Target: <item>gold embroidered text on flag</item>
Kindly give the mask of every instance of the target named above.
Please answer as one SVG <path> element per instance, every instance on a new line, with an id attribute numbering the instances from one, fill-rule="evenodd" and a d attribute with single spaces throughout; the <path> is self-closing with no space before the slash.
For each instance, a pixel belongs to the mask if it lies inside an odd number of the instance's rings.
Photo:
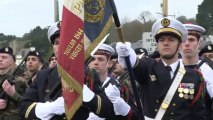
<path id="1" fill-rule="evenodd" d="M 58 52 L 59 50 L 58 57 L 58 71 L 61 76 L 62 84 L 62 88 L 63 88 L 62 92 L 65 102 L 65 110 L 67 118 L 71 119 L 77 110 L 78 110 L 82 103 L 82 88 L 84 80 L 84 61 L 88 56 L 89 54 L 103 37 L 105 36 L 107 32 L 110 27 L 112 20 L 111 14 L 112 14 L 109 4 L 108 0 L 65 0 L 64 3 L 63 9 L 62 22 L 60 32 L 60 42 Z"/>

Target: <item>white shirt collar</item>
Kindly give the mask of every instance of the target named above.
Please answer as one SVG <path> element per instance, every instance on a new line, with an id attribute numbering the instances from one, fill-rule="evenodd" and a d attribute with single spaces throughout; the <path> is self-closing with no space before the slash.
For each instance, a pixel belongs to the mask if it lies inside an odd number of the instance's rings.
<path id="1" fill-rule="evenodd" d="M 103 82 L 102 87 L 110 80 L 110 77 L 107 77 L 105 81 Z"/>
<path id="2" fill-rule="evenodd" d="M 172 77 L 178 65 L 179 61 L 178 59 L 177 61 L 169 65 L 171 67 L 172 71 L 171 70 L 172 73 Z M 168 66 L 163 60 L 162 61 L 165 66 Z"/>

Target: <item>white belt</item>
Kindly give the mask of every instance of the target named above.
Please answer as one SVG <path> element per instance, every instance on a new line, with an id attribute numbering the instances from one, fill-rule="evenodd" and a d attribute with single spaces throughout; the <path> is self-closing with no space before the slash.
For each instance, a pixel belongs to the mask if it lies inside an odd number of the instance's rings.
<path id="1" fill-rule="evenodd" d="M 155 120 L 152 118 L 150 118 L 146 116 L 144 116 L 145 118 L 145 120 Z"/>
<path id="2" fill-rule="evenodd" d="M 183 65 L 184 64 L 180 64 L 180 65 L 177 75 L 176 74 L 175 78 L 170 87 L 161 105 L 155 118 L 155 120 L 161 120 L 163 117 L 166 111 L 169 106 L 172 99 L 181 81 L 186 71 Z"/>

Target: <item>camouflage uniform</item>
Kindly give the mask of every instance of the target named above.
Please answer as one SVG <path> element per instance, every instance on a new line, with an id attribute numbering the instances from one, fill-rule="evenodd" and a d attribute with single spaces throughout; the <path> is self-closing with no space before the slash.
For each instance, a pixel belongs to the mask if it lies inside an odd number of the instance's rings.
<path id="1" fill-rule="evenodd" d="M 5 109 L 4 110 L 0 110 L 0 120 L 20 120 L 20 118 L 18 114 L 18 110 L 17 107 L 18 103 L 22 97 L 22 96 L 25 92 L 26 87 L 27 88 L 26 84 L 27 85 L 25 80 L 21 79 L 19 78 L 21 77 L 17 77 L 15 80 L 15 85 L 14 83 L 16 91 L 15 96 L 11 97 L 7 95 L 6 96 L 6 92 L 2 97 L 2 98 L 7 100 L 7 105 Z M 5 79 L 5 78 L 9 78 L 7 77 L 13 73 L 10 71 L 3 75 L 0 75 L 0 85 L 2 85 Z M 1 94 L 2 94 L 4 90 L 3 90 L 2 86 L 0 90 Z"/>
<path id="2" fill-rule="evenodd" d="M 28 87 L 32 84 L 32 80 L 35 75 L 36 75 L 38 71 L 36 71 L 33 75 L 33 76 L 30 75 L 28 71 L 25 71 L 21 77 L 23 78 L 21 79 L 24 79 L 27 83 Z"/>

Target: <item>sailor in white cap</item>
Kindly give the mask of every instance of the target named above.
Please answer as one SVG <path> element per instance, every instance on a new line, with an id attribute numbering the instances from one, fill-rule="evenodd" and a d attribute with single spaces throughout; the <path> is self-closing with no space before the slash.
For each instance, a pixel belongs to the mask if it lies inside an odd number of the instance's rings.
<path id="1" fill-rule="evenodd" d="M 94 88 L 100 88 L 99 92 L 100 91 L 103 91 L 110 83 L 113 84 L 117 85 L 117 81 L 116 83 L 115 79 L 110 79 L 112 78 L 108 77 L 108 70 L 110 59 L 111 56 L 115 53 L 114 49 L 110 46 L 106 44 L 102 44 L 94 54 L 92 57 L 93 57 L 93 59 L 89 64 L 89 68 L 93 70 L 95 70 L 98 75 L 99 79 L 99 84 L 94 84 Z M 97 119 L 103 119 L 105 118 L 101 118 L 96 115 L 92 112 L 90 112 L 88 120 Z"/>
<path id="2" fill-rule="evenodd" d="M 191 65 L 197 64 L 199 59 L 198 53 L 199 51 L 198 52 L 200 45 L 200 39 L 201 35 L 205 32 L 205 29 L 202 27 L 198 25 L 192 24 L 184 24 L 184 25 L 188 31 L 188 37 L 185 42 L 184 41 L 181 49 L 183 54 L 183 59 L 185 63 L 184 64 L 188 65 L 192 64 Z"/>
<path id="3" fill-rule="evenodd" d="M 89 67 L 90 69 L 94 69 L 98 74 L 100 79 L 100 81 L 102 85 L 101 85 L 102 87 L 107 86 L 108 86 L 110 82 L 111 83 L 115 84 L 117 83 L 114 79 L 110 79 L 110 77 L 108 77 L 108 70 L 110 59 L 110 58 L 114 53 L 115 55 L 115 53 L 114 49 L 110 46 L 106 44 L 102 44 L 94 54 L 92 57 L 93 57 L 93 60 L 89 63 Z"/>
<path id="4" fill-rule="evenodd" d="M 89 65 L 90 70 L 91 69 L 94 69 L 97 73 L 100 79 L 100 91 L 105 92 L 107 96 L 109 99 L 113 104 L 115 115 L 120 115 L 118 116 L 111 116 L 110 120 L 111 119 L 115 119 L 117 120 L 129 118 L 130 119 L 135 119 L 137 116 L 135 111 L 131 109 L 131 106 L 126 103 L 122 97 L 121 97 L 118 83 L 115 78 L 112 77 L 108 75 L 108 67 L 111 65 L 109 64 L 111 56 L 115 54 L 115 53 L 114 49 L 110 46 L 106 44 L 102 44 L 94 54 L 93 59 Z M 91 119 L 92 120 L 98 117 L 92 113 L 90 113 L 89 120 Z"/>
<path id="5" fill-rule="evenodd" d="M 60 36 L 60 27 L 61 21 L 59 21 L 57 22 L 53 25 L 49 27 L 48 31 L 47 35 L 48 33 L 48 39 L 53 45 L 55 38 L 56 38 Z"/>
<path id="6" fill-rule="evenodd" d="M 160 60 L 156 60 L 151 58 L 145 58 L 140 60 L 136 59 L 136 55 L 133 49 L 129 45 L 122 43 L 117 43 L 116 50 L 118 54 L 118 60 L 121 65 L 126 66 L 125 62 L 124 57 L 129 56 L 135 77 L 138 82 L 142 87 L 142 101 L 145 119 L 153 119 L 157 120 L 166 119 L 164 120 L 173 119 L 180 120 L 184 119 L 195 120 L 206 119 L 205 106 L 203 97 L 199 97 L 199 101 L 196 97 L 200 95 L 198 92 L 200 84 L 200 76 L 192 69 L 184 68 L 183 64 L 180 63 L 178 57 L 178 52 L 180 48 L 182 43 L 187 39 L 187 31 L 181 22 L 169 17 L 165 17 L 158 20 L 153 24 L 152 29 L 153 36 L 155 37 L 160 55 Z M 202 89 L 199 91 L 203 93 Z"/>
<path id="7" fill-rule="evenodd" d="M 52 45 L 53 47 L 53 51 L 55 54 L 57 58 L 58 52 L 58 48 L 60 37 L 60 31 L 61 21 L 59 21 L 57 22 L 51 26 L 49 27 L 47 35 L 48 35 L 48 39 Z"/>
<path id="8" fill-rule="evenodd" d="M 205 31 L 206 30 L 202 27 L 198 25 L 192 24 L 184 24 L 184 25 L 188 31 L 188 36 L 185 42 L 183 42 L 181 49 L 182 53 L 183 53 L 182 57 L 184 65 L 193 65 L 192 68 L 196 66 L 198 64 L 199 58 L 198 54 L 200 45 L 200 40 L 201 42 L 200 38 L 201 36 Z"/>
<path id="9" fill-rule="evenodd" d="M 213 75 L 213 71 L 210 67 L 209 65 L 204 62 L 201 66 L 198 67 L 198 65 L 201 61 L 200 59 L 199 61 L 199 56 L 198 54 L 199 50 L 198 50 L 200 46 L 200 39 L 201 35 L 205 32 L 205 29 L 202 27 L 198 25 L 192 24 L 184 24 L 184 25 L 188 31 L 188 37 L 186 41 L 184 43 L 183 41 L 182 47 L 181 49 L 183 54 L 182 55 L 182 61 L 185 67 L 192 68 L 193 70 L 196 66 L 200 70 L 203 75 L 204 79 L 205 79 L 207 92 L 209 94 L 206 94 L 206 103 L 208 119 L 213 119 L 212 114 L 212 100 L 211 100 L 213 96 L 213 79 L 212 81 Z"/>
<path id="10" fill-rule="evenodd" d="M 102 44 L 94 54 L 92 57 L 93 57 L 93 60 L 90 62 L 89 67 L 90 69 L 94 69 L 99 75 L 101 81 L 103 85 L 101 86 L 103 86 L 109 81 L 108 76 L 108 69 L 110 66 L 109 67 L 110 61 L 111 56 L 115 54 L 115 50 L 110 46 L 106 44 Z"/>

